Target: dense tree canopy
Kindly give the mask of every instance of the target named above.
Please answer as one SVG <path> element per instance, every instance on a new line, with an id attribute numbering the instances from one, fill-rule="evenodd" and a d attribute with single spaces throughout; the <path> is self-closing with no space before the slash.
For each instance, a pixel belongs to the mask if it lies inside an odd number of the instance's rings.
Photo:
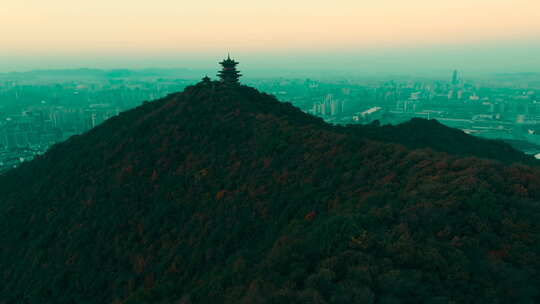
<path id="1" fill-rule="evenodd" d="M 416 121 L 397 127 L 359 126 L 335 127 L 246 86 L 231 87 L 208 81 L 121 114 L 87 133 L 55 146 L 45 155 L 0 177 L 0 303 L 415 303 L 536 303 L 540 301 L 539 221 L 540 173 L 531 159 L 501 143 L 476 139 L 429 121 Z"/>

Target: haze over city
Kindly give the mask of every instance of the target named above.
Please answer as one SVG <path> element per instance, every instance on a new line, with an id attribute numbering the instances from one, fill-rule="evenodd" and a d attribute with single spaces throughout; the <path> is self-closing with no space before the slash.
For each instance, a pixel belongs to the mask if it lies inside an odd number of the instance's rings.
<path id="1" fill-rule="evenodd" d="M 540 63 L 534 55 L 540 51 L 540 2 L 533 0 L 481 0 L 431 1 L 426 0 L 396 1 L 287 1 L 257 2 L 241 0 L 232 0 L 225 3 L 214 1 L 193 2 L 162 0 L 152 2 L 119 0 L 115 1 L 98 0 L 89 2 L 60 0 L 45 1 L 29 0 L 23 1 L 7 0 L 2 3 L 0 35 L 0 72 L 83 67 L 110 68 L 182 67 L 189 68 L 208 68 L 227 51 L 242 59 L 245 70 L 266 69 L 310 70 L 331 69 L 347 71 L 360 70 L 366 73 L 435 72 L 456 68 L 477 72 L 526 72 L 539 70 Z"/>

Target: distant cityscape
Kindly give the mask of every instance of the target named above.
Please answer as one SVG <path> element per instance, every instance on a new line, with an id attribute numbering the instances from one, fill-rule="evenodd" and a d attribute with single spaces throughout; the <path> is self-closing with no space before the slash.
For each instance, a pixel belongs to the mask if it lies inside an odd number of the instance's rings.
<path id="1" fill-rule="evenodd" d="M 63 82 L 51 82 L 50 78 L 45 77 L 45 81 L 41 78 L 34 83 L 24 80 L 0 79 L 0 172 L 17 166 L 43 153 L 52 145 L 65 140 L 74 135 L 83 133 L 121 112 L 139 105 L 144 101 L 153 100 L 173 92 L 182 90 L 191 81 L 178 79 L 169 80 L 152 78 L 142 80 L 119 77 L 112 77 L 104 79 L 95 79 L 91 77 L 83 80 Z"/>
<path id="2" fill-rule="evenodd" d="M 356 123 L 367 124 L 375 122 L 382 124 L 398 124 L 416 117 L 428 119 L 435 119 L 448 126 L 462 130 L 469 134 L 486 138 L 503 140 L 526 153 L 536 155 L 540 152 L 540 78 L 540 74 L 529 73 L 517 74 L 500 74 L 491 78 L 467 80 L 457 70 L 448 74 L 447 79 L 401 79 L 389 81 L 342 80 L 331 83 L 325 83 L 309 80 L 283 80 L 272 85 L 254 84 L 277 96 L 281 100 L 290 101 L 304 111 L 321 117 L 331 124 L 352 124 Z"/>
<path id="3" fill-rule="evenodd" d="M 436 119 L 442 123 L 473 135 L 506 141 L 527 153 L 537 155 L 540 150 L 540 74 L 503 74 L 484 79 L 467 79 L 458 71 L 450 71 L 446 79 L 436 79 L 399 77 L 393 80 L 373 80 L 342 78 L 320 80 L 301 78 L 265 78 L 244 80 L 247 84 L 274 95 L 281 101 L 290 102 L 304 111 L 321 117 L 330 123 L 339 124 L 371 123 L 394 124 L 404 122 L 414 117 Z M 126 70 L 114 71 L 78 70 L 58 72 L 40 72 L 29 75 L 19 74 L 4 74 L 0 76 L 0 172 L 13 168 L 45 152 L 49 147 L 74 135 L 83 133 L 121 112 L 137 106 L 145 101 L 157 99 L 173 92 L 181 91 L 184 87 L 199 81 L 191 75 L 187 77 L 174 77 L 174 71 L 131 72 Z"/>

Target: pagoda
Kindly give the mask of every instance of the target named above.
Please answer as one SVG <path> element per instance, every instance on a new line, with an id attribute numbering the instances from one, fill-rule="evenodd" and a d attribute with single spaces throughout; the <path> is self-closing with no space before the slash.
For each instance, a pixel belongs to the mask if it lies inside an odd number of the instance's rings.
<path id="1" fill-rule="evenodd" d="M 219 71 L 218 76 L 220 77 L 221 81 L 222 82 L 228 85 L 239 85 L 239 80 L 240 76 L 242 76 L 236 68 L 236 66 L 238 63 L 230 58 L 230 55 L 228 55 L 227 59 L 224 60 L 219 63 L 223 67 L 221 71 Z"/>

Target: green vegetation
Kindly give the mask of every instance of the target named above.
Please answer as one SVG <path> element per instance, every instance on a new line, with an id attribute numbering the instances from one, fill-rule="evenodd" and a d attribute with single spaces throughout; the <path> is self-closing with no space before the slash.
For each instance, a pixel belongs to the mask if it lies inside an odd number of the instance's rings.
<path id="1" fill-rule="evenodd" d="M 536 303 L 540 301 L 539 224 L 540 170 L 516 162 L 533 164 L 533 160 L 502 143 L 480 140 L 430 121 L 416 121 L 395 127 L 360 126 L 334 127 L 268 95 L 244 86 L 233 87 L 206 81 L 185 90 L 121 114 L 85 134 L 53 147 L 48 153 L 0 177 L 0 303 L 330 303 Z"/>

